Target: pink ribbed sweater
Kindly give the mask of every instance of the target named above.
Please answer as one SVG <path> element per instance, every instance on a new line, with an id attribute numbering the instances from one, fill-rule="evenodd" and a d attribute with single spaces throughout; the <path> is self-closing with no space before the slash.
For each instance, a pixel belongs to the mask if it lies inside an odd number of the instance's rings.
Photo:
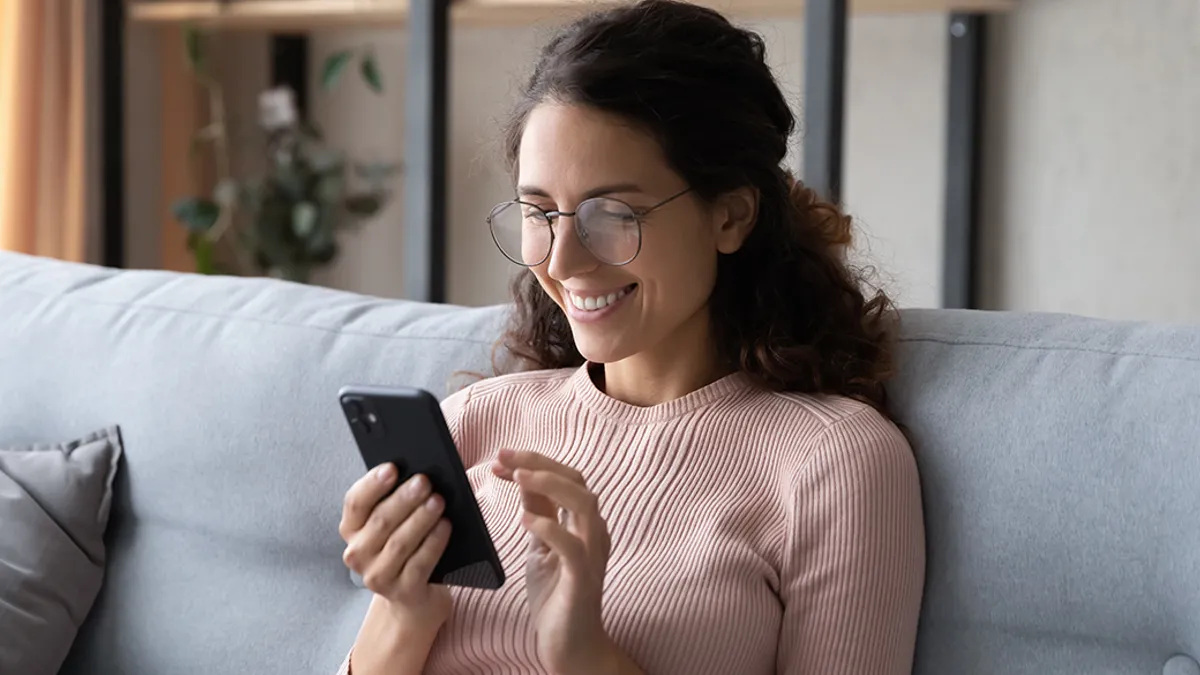
<path id="1" fill-rule="evenodd" d="M 524 592 L 525 535 L 519 524 L 520 500 L 515 486 L 493 477 L 487 465 L 501 447 L 540 451 L 581 471 L 599 497 L 612 539 L 602 611 L 610 637 L 649 675 L 909 675 L 924 581 L 924 533 L 917 471 L 911 449 L 898 429 L 871 408 L 847 398 L 773 393 L 757 388 L 744 374 L 731 375 L 682 398 L 652 407 L 633 407 L 599 392 L 585 368 L 535 372 L 484 380 L 448 398 L 442 405 L 509 579 L 504 588 L 495 592 L 454 589 L 455 613 L 439 634 L 423 671 L 428 675 L 471 673 L 545 673 L 537 660 Z"/>

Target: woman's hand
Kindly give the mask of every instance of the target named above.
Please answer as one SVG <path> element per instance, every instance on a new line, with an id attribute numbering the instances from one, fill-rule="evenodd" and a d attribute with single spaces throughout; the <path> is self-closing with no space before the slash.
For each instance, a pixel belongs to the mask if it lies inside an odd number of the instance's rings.
<path id="1" fill-rule="evenodd" d="M 492 470 L 497 477 L 515 482 L 521 492 L 524 509 L 521 523 L 530 535 L 526 571 L 527 597 L 537 637 L 538 656 L 542 664 L 555 675 L 570 675 L 577 673 L 611 672 L 617 664 L 615 649 L 602 624 L 601 604 L 605 575 L 611 544 L 607 526 L 599 511 L 597 496 L 589 490 L 583 477 L 579 472 L 537 453 L 507 450 L 501 450 Z"/>
<path id="2" fill-rule="evenodd" d="M 390 463 L 379 466 L 357 481 L 346 493 L 339 531 L 347 545 L 343 557 L 346 566 L 361 575 L 365 586 L 385 601 L 391 616 L 409 630 L 435 633 L 449 617 L 453 604 L 447 587 L 429 583 L 433 569 L 447 546 L 450 535 L 450 522 L 441 518 L 444 502 L 441 497 L 433 493 L 428 479 L 416 475 L 384 499 L 398 478 L 396 468 Z"/>

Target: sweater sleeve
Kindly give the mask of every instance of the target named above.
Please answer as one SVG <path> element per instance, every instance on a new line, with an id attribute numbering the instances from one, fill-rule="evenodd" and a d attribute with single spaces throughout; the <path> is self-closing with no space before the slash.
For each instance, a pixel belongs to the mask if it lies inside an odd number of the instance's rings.
<path id="1" fill-rule="evenodd" d="M 441 403 L 441 409 L 452 435 L 456 442 L 458 441 L 460 436 L 459 425 L 463 412 L 471 396 L 472 389 L 470 386 L 458 390 L 446 397 Z"/>
<path id="2" fill-rule="evenodd" d="M 914 456 L 905 438 L 893 424 L 873 409 L 864 409 L 828 427 L 794 479 L 781 579 L 784 612 L 777 654 L 778 675 L 910 675 L 925 574 L 924 526 L 919 480 Z"/>

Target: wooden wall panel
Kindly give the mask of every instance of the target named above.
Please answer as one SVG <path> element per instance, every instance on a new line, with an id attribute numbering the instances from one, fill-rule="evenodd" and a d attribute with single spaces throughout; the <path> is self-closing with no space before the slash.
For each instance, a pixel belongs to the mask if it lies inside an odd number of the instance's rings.
<path id="1" fill-rule="evenodd" d="M 171 206 L 179 197 L 209 193 L 213 182 L 210 162 L 205 162 L 205 148 L 201 149 L 196 161 L 191 156 L 191 139 L 195 131 L 205 125 L 207 107 L 203 89 L 197 83 L 185 62 L 183 29 L 178 25 L 162 26 L 160 37 L 161 91 L 161 165 L 162 177 L 161 214 L 161 268 L 169 270 L 195 272 L 194 260 L 186 244 L 186 230 L 175 221 L 171 213 Z"/>

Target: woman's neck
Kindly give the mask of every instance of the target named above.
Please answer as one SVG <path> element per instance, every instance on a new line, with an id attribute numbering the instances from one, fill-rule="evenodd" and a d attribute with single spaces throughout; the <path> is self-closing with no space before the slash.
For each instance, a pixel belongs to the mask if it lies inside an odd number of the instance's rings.
<path id="1" fill-rule="evenodd" d="M 605 364 L 601 373 L 594 374 L 596 385 L 610 397 L 636 406 L 652 406 L 683 397 L 731 373 L 733 369 L 722 364 L 708 324 L 707 313 L 702 312 L 659 344 L 621 361 Z"/>

